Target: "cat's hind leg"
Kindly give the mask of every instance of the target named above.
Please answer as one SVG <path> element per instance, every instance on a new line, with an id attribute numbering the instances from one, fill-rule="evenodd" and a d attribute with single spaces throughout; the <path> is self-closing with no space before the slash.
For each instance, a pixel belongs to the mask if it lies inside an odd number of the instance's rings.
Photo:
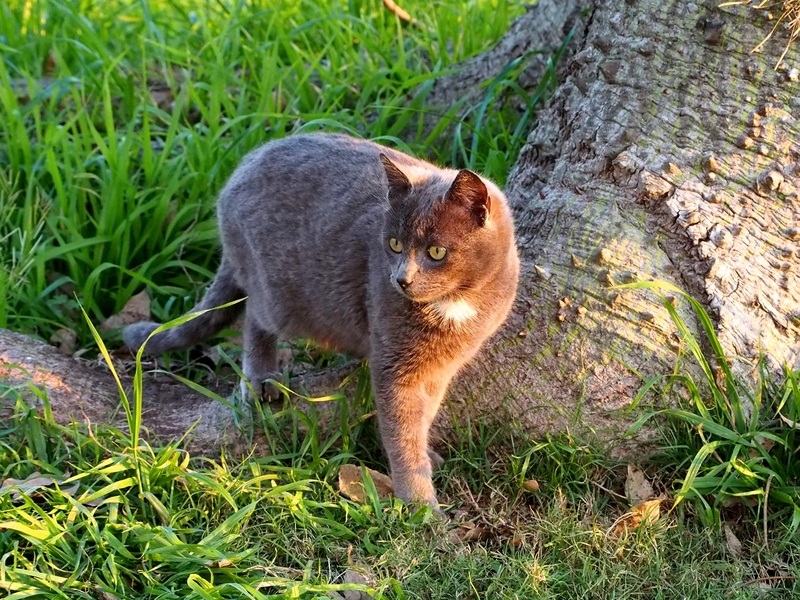
<path id="1" fill-rule="evenodd" d="M 277 369 L 277 335 L 264 329 L 251 314 L 247 314 L 244 329 L 244 352 L 242 364 L 242 370 L 245 377 L 241 383 L 241 390 L 244 397 L 249 394 L 248 381 L 258 400 L 262 398 L 272 400 L 279 398 L 280 394 L 276 388 L 268 384 L 264 384 L 264 380 L 271 379 L 279 380 L 280 376 Z"/>

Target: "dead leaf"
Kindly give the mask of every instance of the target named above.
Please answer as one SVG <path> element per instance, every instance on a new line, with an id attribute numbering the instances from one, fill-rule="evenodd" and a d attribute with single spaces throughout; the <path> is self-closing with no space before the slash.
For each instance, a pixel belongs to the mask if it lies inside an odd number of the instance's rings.
<path id="1" fill-rule="evenodd" d="M 356 584 L 370 586 L 370 578 L 365 573 L 349 568 L 345 572 L 343 578 L 343 584 Z M 371 596 L 366 592 L 359 590 L 344 590 L 343 593 L 345 600 L 370 600 Z"/>
<path id="2" fill-rule="evenodd" d="M 766 438 L 762 436 L 756 436 L 755 441 L 759 443 L 762 447 L 765 452 L 769 453 L 775 443 L 772 439 Z M 761 456 L 761 453 L 757 449 L 753 448 L 749 450 L 749 454 L 750 458 L 757 458 Z"/>
<path id="3" fill-rule="evenodd" d="M 43 496 L 38 490 L 47 489 L 52 487 L 59 486 L 60 491 L 67 494 L 73 494 L 78 491 L 80 485 L 76 482 L 66 487 L 60 487 L 64 480 L 43 476 L 38 472 L 34 472 L 25 479 L 19 480 L 20 479 L 7 478 L 0 483 L 0 495 L 9 494 L 12 501 L 20 499 L 24 495 L 34 499 Z"/>
<path id="4" fill-rule="evenodd" d="M 57 348 L 62 355 L 67 356 L 71 356 L 76 352 L 78 339 L 76 334 L 72 329 L 66 328 L 60 328 L 50 338 L 50 343 Z"/>
<path id="5" fill-rule="evenodd" d="M 524 482 L 522 487 L 526 490 L 530 492 L 536 492 L 540 490 L 540 485 L 537 480 L 531 479 Z"/>
<path id="6" fill-rule="evenodd" d="M 655 496 L 652 486 L 642 471 L 628 463 L 628 475 L 625 484 L 625 492 L 630 504 L 636 506 L 654 498 Z"/>
<path id="7" fill-rule="evenodd" d="M 736 557 L 740 555 L 742 548 L 742 544 L 735 535 L 727 523 L 723 525 L 723 530 L 725 537 L 725 547 L 727 551 L 731 556 Z"/>
<path id="8" fill-rule="evenodd" d="M 124 327 L 131 324 L 148 320 L 150 317 L 150 299 L 145 290 L 131 297 L 120 312 L 108 318 L 100 325 L 99 329 L 105 332 Z"/>
<path id="9" fill-rule="evenodd" d="M 346 497 L 356 502 L 365 502 L 367 497 L 364 488 L 361 467 L 350 464 L 345 464 L 340 468 L 339 475 L 339 490 Z M 393 491 L 391 479 L 387 476 L 374 470 L 367 468 L 367 471 L 372 479 L 380 500 L 387 500 L 393 495 Z"/>
<path id="10" fill-rule="evenodd" d="M 226 558 L 224 558 L 217 561 L 209 561 L 206 565 L 210 568 L 224 568 L 232 566 L 233 564 L 231 560 Z"/>
<path id="11" fill-rule="evenodd" d="M 99 586 L 95 586 L 94 589 L 95 594 L 99 600 L 120 600 L 120 598 L 114 594 L 110 592 L 104 590 Z"/>
<path id="12" fill-rule="evenodd" d="M 633 530 L 637 529 L 644 523 L 652 524 L 658 521 L 660 517 L 660 509 L 661 499 L 655 499 L 638 504 L 634 506 L 617 520 L 612 528 L 615 536 L 618 536 L 629 530 Z"/>
<path id="13" fill-rule="evenodd" d="M 487 539 L 489 536 L 489 530 L 482 525 L 476 524 L 472 522 L 466 522 L 460 524 L 448 533 L 448 538 L 452 543 L 456 544 L 474 541 L 481 541 Z"/>
<path id="14" fill-rule="evenodd" d="M 152 101 L 154 105 L 163 110 L 169 109 L 174 99 L 174 96 L 171 89 L 165 84 L 159 84 L 150 88 L 149 92 Z"/>
<path id="15" fill-rule="evenodd" d="M 46 56 L 44 65 L 43 70 L 44 75 L 49 77 L 53 75 L 57 65 L 57 60 L 55 52 L 51 49 Z"/>

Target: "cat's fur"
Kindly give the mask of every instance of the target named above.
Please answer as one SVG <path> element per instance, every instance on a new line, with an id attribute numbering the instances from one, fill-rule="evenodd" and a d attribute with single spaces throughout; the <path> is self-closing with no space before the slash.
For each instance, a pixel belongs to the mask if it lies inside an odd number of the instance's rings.
<path id="1" fill-rule="evenodd" d="M 218 197 L 218 216 L 222 241 L 222 261 L 214 280 L 197 310 L 208 309 L 247 296 L 246 302 L 205 314 L 150 339 L 145 350 L 152 355 L 190 346 L 208 338 L 234 319 L 244 306 L 246 313 L 243 372 L 256 390 L 264 379 L 275 377 L 277 336 L 306 337 L 356 357 L 369 359 L 383 442 L 388 456 L 396 496 L 437 506 L 428 451 L 428 431 L 452 378 L 506 318 L 516 293 L 519 265 L 511 216 L 504 195 L 493 183 L 471 172 L 443 169 L 382 146 L 340 134 L 299 135 L 268 143 L 246 156 Z M 137 350 L 157 325 L 140 322 L 125 329 L 124 341 Z M 431 244 L 447 248 L 445 258 L 437 262 L 427 253 Z M 394 237 L 404 245 L 401 253 L 392 250 L 387 240 Z"/>

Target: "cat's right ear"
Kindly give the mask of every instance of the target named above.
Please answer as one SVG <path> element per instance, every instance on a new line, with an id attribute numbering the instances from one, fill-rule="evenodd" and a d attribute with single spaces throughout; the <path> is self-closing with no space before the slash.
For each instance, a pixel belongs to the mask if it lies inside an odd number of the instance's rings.
<path id="1" fill-rule="evenodd" d="M 389 200 L 391 201 L 396 198 L 400 198 L 406 196 L 411 189 L 412 185 L 407 176 L 385 155 L 381 152 L 380 159 L 385 171 L 388 180 Z"/>

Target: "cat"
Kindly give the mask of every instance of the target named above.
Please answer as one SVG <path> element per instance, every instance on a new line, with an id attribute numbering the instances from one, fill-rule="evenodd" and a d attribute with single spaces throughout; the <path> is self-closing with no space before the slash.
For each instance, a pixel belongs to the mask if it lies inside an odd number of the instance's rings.
<path id="1" fill-rule="evenodd" d="M 245 302 L 209 312 L 150 338 L 144 351 L 151 355 L 192 346 L 215 334 L 245 310 L 243 374 L 259 394 L 263 380 L 275 377 L 277 336 L 306 338 L 369 362 L 381 436 L 389 461 L 395 496 L 407 501 L 427 503 L 440 513 L 432 479 L 432 459 L 439 456 L 429 450 L 429 430 L 451 379 L 506 319 L 516 294 L 520 268 L 512 218 L 505 196 L 494 183 L 468 170 L 444 169 L 384 146 L 340 134 L 299 134 L 265 144 L 245 157 L 217 198 L 222 248 L 221 264 L 197 312 L 247 297 Z M 126 345 L 136 351 L 159 324 L 146 322 L 128 326 L 122 334 Z"/>

